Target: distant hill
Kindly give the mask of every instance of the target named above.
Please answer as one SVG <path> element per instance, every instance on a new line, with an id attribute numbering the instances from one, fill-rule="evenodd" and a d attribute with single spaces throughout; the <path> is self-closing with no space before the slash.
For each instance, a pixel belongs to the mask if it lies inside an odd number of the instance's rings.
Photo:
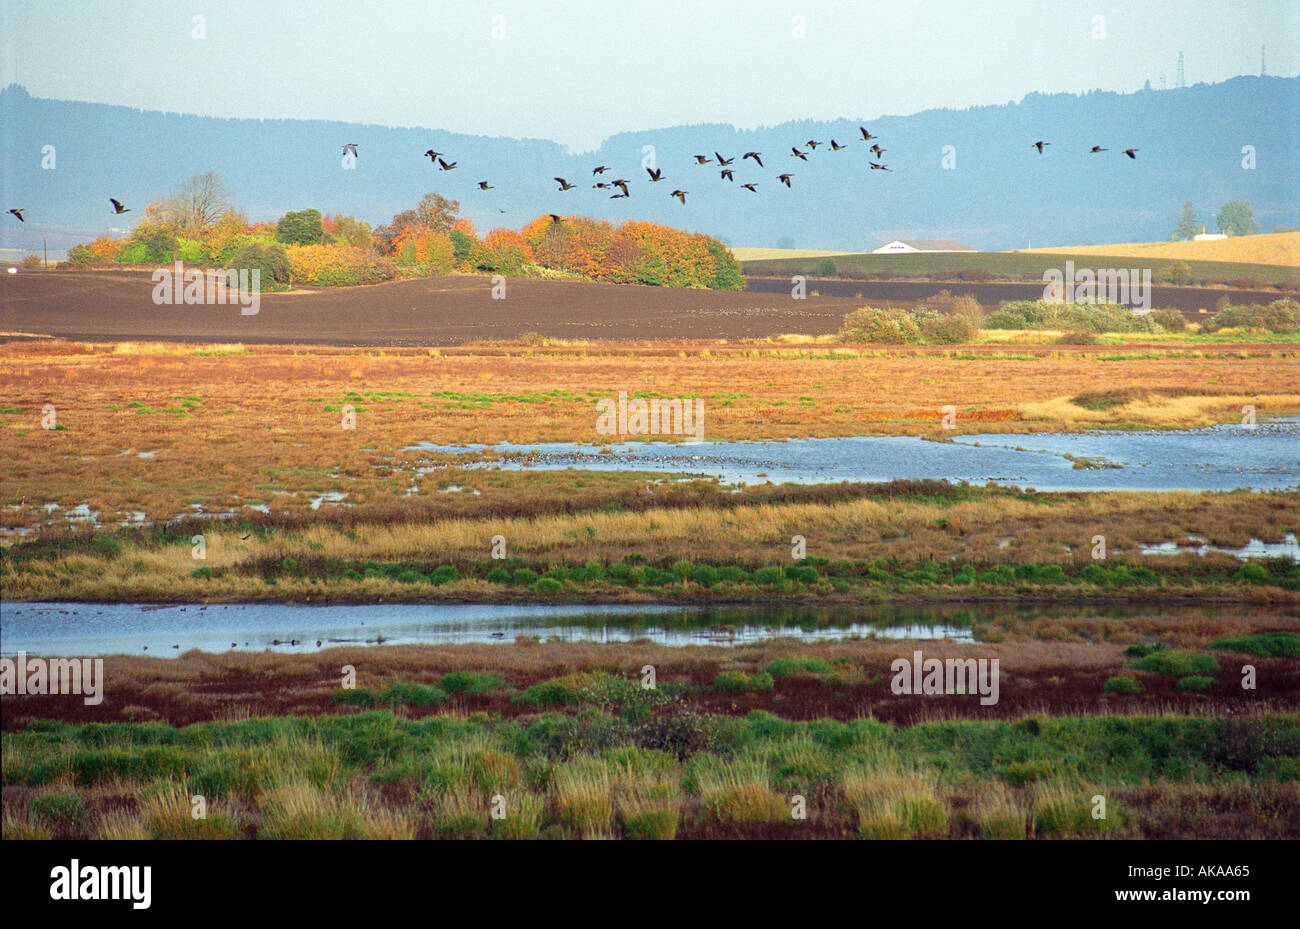
<path id="1" fill-rule="evenodd" d="M 737 246 L 770 247 L 787 238 L 799 249 L 864 252 L 894 238 L 957 239 L 981 250 L 1165 239 L 1189 198 L 1204 223 L 1227 200 L 1249 200 L 1263 229 L 1300 224 L 1300 78 L 1240 77 L 1222 83 L 1165 91 L 1039 95 L 1004 105 L 881 118 L 869 124 L 885 149 L 890 172 L 870 171 L 856 122 L 794 122 L 747 132 L 720 125 L 681 126 L 615 135 L 596 152 L 574 156 L 558 143 L 321 121 L 221 119 L 35 98 L 16 85 L 0 91 L 0 176 L 5 208 L 26 207 L 26 225 L 0 213 L 0 248 L 39 248 L 43 234 L 55 251 L 135 222 L 145 205 L 195 173 L 217 170 L 252 220 L 274 219 L 291 209 L 311 207 L 382 223 L 432 190 L 456 199 L 482 232 L 500 226 L 516 228 L 543 212 L 643 219 L 709 233 Z M 591 186 L 597 163 L 632 181 L 630 198 L 615 200 Z M 695 166 L 691 155 L 718 151 L 735 158 L 736 182 L 721 180 L 715 165 Z M 850 147 L 841 153 L 818 148 L 805 163 L 790 156 L 791 145 L 833 138 Z M 644 146 L 652 146 L 666 181 L 651 185 L 641 167 Z M 431 146 L 459 163 L 455 171 L 439 172 L 420 154 Z M 359 144 L 356 170 L 342 170 L 339 148 L 348 141 Z M 135 211 L 118 218 L 109 213 L 108 196 L 118 197 Z M 1243 145 L 1254 146 L 1257 168 L 1241 168 Z M 42 170 L 43 146 L 54 146 L 56 168 Z M 764 169 L 738 157 L 749 149 L 763 152 Z M 945 145 L 955 147 L 955 169 L 941 166 Z M 559 194 L 553 176 L 565 177 L 578 188 Z M 667 195 L 675 187 L 689 191 L 685 207 Z M 1040 156 L 1029 145 L 1039 138 L 1054 143 Z M 789 191 L 775 180 L 785 170 L 795 174 Z M 1119 153 L 1127 146 L 1141 149 L 1135 162 Z M 756 194 L 739 187 L 746 180 L 760 183 Z M 488 180 L 496 190 L 477 191 L 479 180 Z M 1090 156 L 1094 143 L 1111 150 Z"/>

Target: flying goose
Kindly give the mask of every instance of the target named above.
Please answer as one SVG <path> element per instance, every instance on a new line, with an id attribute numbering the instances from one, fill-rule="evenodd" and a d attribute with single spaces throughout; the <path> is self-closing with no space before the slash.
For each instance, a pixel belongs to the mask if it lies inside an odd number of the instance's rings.
<path id="1" fill-rule="evenodd" d="M 752 158 L 757 163 L 759 167 L 762 167 L 761 157 L 761 153 L 750 151 L 752 152 L 747 152 L 742 156 L 742 160 Z"/>
<path id="2" fill-rule="evenodd" d="M 715 152 L 715 156 L 719 165 L 724 167 L 733 163 L 734 157 L 730 159 L 726 159 L 722 157 L 719 153 Z"/>
<path id="3" fill-rule="evenodd" d="M 357 148 L 357 143 L 347 143 L 342 146 L 341 154 L 345 155 L 349 153 L 355 158 L 358 157 Z"/>
<path id="4" fill-rule="evenodd" d="M 711 159 L 704 155 L 696 154 L 693 156 L 697 165 L 702 165 L 710 163 Z"/>
<path id="5" fill-rule="evenodd" d="M 25 222 L 23 215 L 22 215 L 26 208 L 16 208 L 6 211 L 16 217 L 21 222 Z"/>
<path id="6" fill-rule="evenodd" d="M 802 152 L 796 147 L 792 147 L 792 157 L 796 157 L 802 160 L 807 161 L 806 154 Z"/>
<path id="7" fill-rule="evenodd" d="M 671 192 L 670 196 L 678 198 L 680 202 L 684 205 L 687 192 L 679 189 Z"/>
<path id="8" fill-rule="evenodd" d="M 491 185 L 489 185 L 487 181 L 479 181 L 478 184 L 478 188 L 485 191 L 492 189 L 496 189 Z"/>
<path id="9" fill-rule="evenodd" d="M 1135 160 L 1138 149 L 1134 148 L 1127 149 L 1122 152 L 1131 159 Z"/>
<path id="10" fill-rule="evenodd" d="M 446 162 L 442 157 L 437 158 L 439 169 L 443 171 L 448 171 L 453 169 L 457 166 L 457 162 Z"/>
<path id="11" fill-rule="evenodd" d="M 860 130 L 862 138 L 862 141 L 870 141 L 880 137 L 872 135 L 865 127 L 860 126 Z"/>
<path id="12" fill-rule="evenodd" d="M 756 183 L 745 183 L 740 186 L 752 192 L 756 192 Z"/>
<path id="13" fill-rule="evenodd" d="M 658 182 L 662 180 L 662 169 L 655 169 L 646 167 L 651 182 Z"/>
<path id="14" fill-rule="evenodd" d="M 569 184 L 563 177 L 555 177 L 554 180 L 560 185 L 558 190 L 562 192 L 573 188 L 576 185 Z"/>
<path id="15" fill-rule="evenodd" d="M 122 214 L 131 210 L 124 207 L 117 199 L 109 197 L 110 201 L 113 205 L 115 214 Z"/>
<path id="16" fill-rule="evenodd" d="M 1044 147 L 1053 143 L 1042 141 L 1041 140 L 1032 144 L 1037 150 L 1039 154 L 1042 154 Z"/>
<path id="17" fill-rule="evenodd" d="M 790 180 L 793 174 L 787 173 L 782 174 L 778 175 L 778 180 L 783 183 L 789 188 L 791 184 Z"/>
<path id="18" fill-rule="evenodd" d="M 734 182 L 734 171 L 729 168 L 725 168 L 720 171 L 721 178 Z"/>

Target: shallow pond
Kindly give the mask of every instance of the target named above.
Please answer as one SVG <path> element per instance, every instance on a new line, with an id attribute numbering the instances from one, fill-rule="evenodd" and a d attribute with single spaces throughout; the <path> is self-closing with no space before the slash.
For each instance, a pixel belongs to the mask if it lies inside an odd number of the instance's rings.
<path id="1" fill-rule="evenodd" d="M 817 640 L 872 636 L 897 639 L 944 638 L 972 642 L 970 610 L 879 607 L 849 611 L 750 607 L 485 605 L 381 604 L 312 606 L 277 604 L 158 605 L 77 603 L 7 603 L 0 621 L 0 652 L 53 655 L 154 654 L 169 657 L 194 649 L 212 652 L 235 650 L 305 652 L 336 646 L 473 643 L 511 641 L 518 635 L 550 640 L 614 643 L 642 639 L 669 645 L 709 644 L 738 645 L 775 637 Z"/>
<path id="2" fill-rule="evenodd" d="M 468 462 L 463 467 L 497 467 L 511 469 L 639 471 L 714 477 L 731 484 L 777 483 L 882 482 L 900 479 L 933 479 L 976 484 L 993 483 L 1062 491 L 1182 490 L 1219 491 L 1238 489 L 1273 490 L 1300 486 L 1300 420 L 1286 419 L 1251 426 L 1225 425 L 1193 430 L 957 435 L 948 443 L 907 436 L 878 436 L 755 441 L 697 442 L 630 442 L 606 445 L 559 444 L 450 446 L 421 443 L 408 449 L 467 455 L 487 451 L 516 456 L 496 462 Z M 436 466 L 422 469 L 427 475 L 440 469 Z"/>

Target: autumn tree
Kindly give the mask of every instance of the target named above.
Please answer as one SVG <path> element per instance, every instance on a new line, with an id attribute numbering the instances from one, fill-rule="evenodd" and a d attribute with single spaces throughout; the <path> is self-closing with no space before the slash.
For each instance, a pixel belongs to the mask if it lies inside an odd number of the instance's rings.
<path id="1" fill-rule="evenodd" d="M 394 244 L 406 229 L 419 228 L 442 234 L 448 234 L 457 224 L 460 205 L 458 201 L 448 199 L 436 193 L 430 193 L 425 195 L 414 209 L 403 211 L 395 215 L 389 223 L 374 230 L 374 235 L 384 253 L 395 254 Z"/>

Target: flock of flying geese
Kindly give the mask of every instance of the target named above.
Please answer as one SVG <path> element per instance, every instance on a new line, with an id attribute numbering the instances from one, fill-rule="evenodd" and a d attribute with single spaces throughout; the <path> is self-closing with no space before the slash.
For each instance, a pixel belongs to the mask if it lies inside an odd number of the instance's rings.
<path id="1" fill-rule="evenodd" d="M 632 181 L 623 177 L 604 181 L 603 177 L 610 169 L 603 164 L 592 169 L 592 176 L 602 178 L 592 185 L 593 189 L 610 190 L 617 188 L 619 192 L 610 195 L 610 199 L 621 199 L 630 197 L 629 185 Z M 720 179 L 735 183 L 733 164 L 736 157 L 727 158 L 715 151 L 712 158 L 699 154 L 693 156 L 696 167 L 716 163 L 720 171 Z M 860 125 L 861 138 L 857 141 L 871 144 L 869 150 L 874 158 L 869 163 L 871 170 L 890 171 L 883 159 L 886 150 L 879 145 L 879 137 Z M 423 153 L 439 171 L 450 171 L 457 168 L 457 161 L 447 161 L 445 155 L 431 148 Z M 797 146 L 792 146 L 790 156 L 807 163 L 809 154 L 826 143 L 811 139 L 804 142 L 805 152 Z M 663 182 L 663 169 L 646 166 L 645 170 L 651 183 Z M 763 168 L 762 152 L 748 151 L 741 156 L 742 161 L 752 159 L 758 167 Z M 558 191 L 563 193 L 579 186 L 557 175 Z M 343 144 L 341 154 L 358 158 L 358 143 Z M 109 198 L 115 215 L 132 211 L 115 198 Z M 790 189 L 793 171 L 777 174 L 777 181 Z M 675 188 L 670 194 L 684 205 L 689 191 Z M 1041 155 L 1052 142 L 1040 140 L 1030 144 Z M 849 148 L 832 138 L 828 146 L 830 151 L 837 152 Z M 15 208 L 6 211 L 24 223 L 25 208 Z M 478 190 L 485 191 L 497 189 L 486 180 L 477 181 Z M 758 182 L 746 182 L 739 185 L 750 192 L 757 193 Z M 1135 161 L 1138 149 L 1129 147 L 1121 153 Z M 1094 144 L 1089 150 L 1090 154 L 1102 153 L 1110 150 Z M 560 221 L 558 214 L 549 214 L 554 221 Z"/>

